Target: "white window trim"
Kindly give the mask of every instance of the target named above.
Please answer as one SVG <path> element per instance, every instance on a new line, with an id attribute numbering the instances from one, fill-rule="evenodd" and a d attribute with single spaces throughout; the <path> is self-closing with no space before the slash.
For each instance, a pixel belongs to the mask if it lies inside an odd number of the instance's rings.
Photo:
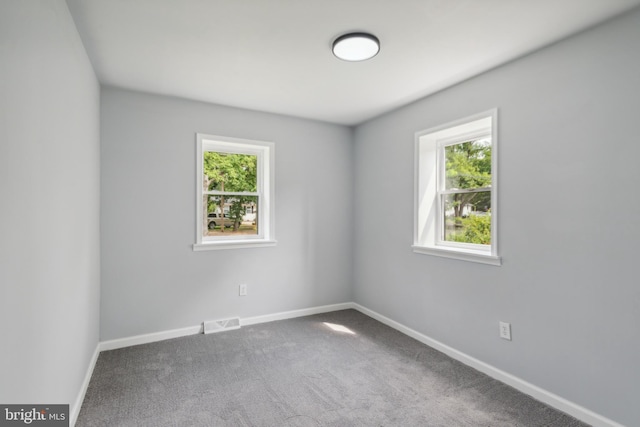
<path id="1" fill-rule="evenodd" d="M 203 134 L 198 133 L 196 139 L 197 144 L 196 155 L 196 242 L 193 246 L 194 251 L 262 247 L 276 245 L 275 234 L 274 198 L 275 170 L 275 144 L 271 142 L 258 141 Z M 252 154 L 258 156 L 258 188 L 255 195 L 259 195 L 260 205 L 258 211 L 259 234 L 254 236 L 223 236 L 207 238 L 203 236 L 203 155 L 207 151 L 211 151 L 244 154 Z"/>
<path id="2" fill-rule="evenodd" d="M 413 251 L 417 253 L 499 266 L 502 262 L 498 250 L 498 131 L 497 108 L 416 133 L 415 138 L 414 191 L 414 242 L 412 246 Z M 440 202 L 438 195 L 438 180 L 443 178 L 436 176 L 439 170 L 438 161 L 443 146 L 463 140 L 469 136 L 488 132 L 488 124 L 484 123 L 487 119 L 491 119 L 492 155 L 491 212 L 491 245 L 464 244 L 441 241 L 441 225 L 439 220 Z"/>

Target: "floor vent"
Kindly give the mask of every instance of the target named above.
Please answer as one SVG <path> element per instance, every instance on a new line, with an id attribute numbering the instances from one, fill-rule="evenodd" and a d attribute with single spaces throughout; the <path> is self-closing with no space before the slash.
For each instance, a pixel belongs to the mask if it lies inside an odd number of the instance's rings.
<path id="1" fill-rule="evenodd" d="M 212 321 L 207 321 L 203 322 L 203 333 L 207 334 L 238 329 L 240 328 L 240 318 L 231 318 L 229 319 L 218 320 Z"/>

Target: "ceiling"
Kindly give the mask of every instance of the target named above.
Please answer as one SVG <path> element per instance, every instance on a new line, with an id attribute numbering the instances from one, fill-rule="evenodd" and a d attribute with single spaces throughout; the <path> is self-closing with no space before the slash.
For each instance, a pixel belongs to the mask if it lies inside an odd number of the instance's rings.
<path id="1" fill-rule="evenodd" d="M 633 8 L 639 0 L 263 0 L 66 0 L 97 74 L 102 84 L 220 104 L 350 125 L 354 125 L 464 80 Z M 381 52 L 369 61 L 355 63 L 338 60 L 331 52 L 332 40 L 349 31 L 367 31 L 381 40 Z"/>

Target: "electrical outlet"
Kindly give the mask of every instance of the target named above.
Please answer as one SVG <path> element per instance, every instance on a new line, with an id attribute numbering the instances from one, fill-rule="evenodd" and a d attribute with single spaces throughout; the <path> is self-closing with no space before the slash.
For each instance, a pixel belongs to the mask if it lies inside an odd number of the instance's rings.
<path id="1" fill-rule="evenodd" d="M 239 287 L 239 296 L 246 296 L 247 294 L 247 284 L 240 284 Z"/>
<path id="2" fill-rule="evenodd" d="M 500 338 L 507 340 L 511 340 L 511 327 L 510 323 L 504 322 L 501 321 L 500 323 L 499 321 Z"/>

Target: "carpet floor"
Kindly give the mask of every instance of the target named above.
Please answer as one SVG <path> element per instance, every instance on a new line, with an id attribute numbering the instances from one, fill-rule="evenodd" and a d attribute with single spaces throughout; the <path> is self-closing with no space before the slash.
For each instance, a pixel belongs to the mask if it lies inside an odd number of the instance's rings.
<path id="1" fill-rule="evenodd" d="M 77 421 L 76 426 L 298 426 L 444 426 L 536 426 L 581 427 L 585 424 L 354 310 L 345 310 L 329 313 L 243 327 L 238 330 L 206 335 L 196 335 L 104 352 L 100 354 Z"/>

